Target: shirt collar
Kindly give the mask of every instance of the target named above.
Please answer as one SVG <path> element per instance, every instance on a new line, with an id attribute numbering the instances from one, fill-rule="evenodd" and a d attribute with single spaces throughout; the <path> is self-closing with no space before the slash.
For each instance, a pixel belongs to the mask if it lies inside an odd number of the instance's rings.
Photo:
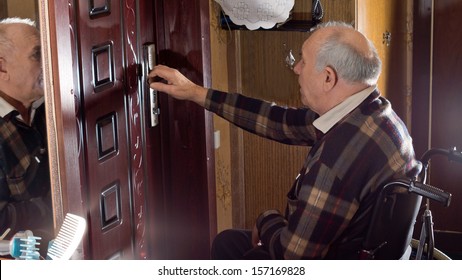
<path id="1" fill-rule="evenodd" d="M 352 95 L 342 102 L 315 120 L 313 124 L 316 128 L 325 134 L 326 133 L 345 116 L 352 111 L 368 97 L 376 88 L 376 86 L 371 86 L 359 92 Z"/>
<path id="2" fill-rule="evenodd" d="M 35 116 L 36 110 L 39 107 L 44 103 L 44 97 L 42 97 L 32 103 L 31 108 L 31 124 Z"/>
<path id="3" fill-rule="evenodd" d="M 2 98 L 0 96 L 0 117 L 4 117 L 11 112 L 16 110 L 16 108 Z M 33 102 L 31 106 L 31 123 L 34 118 L 36 109 L 41 105 L 44 103 L 44 97 L 41 97 L 41 98 Z M 22 118 L 19 114 L 18 117 L 18 118 L 22 120 Z"/>

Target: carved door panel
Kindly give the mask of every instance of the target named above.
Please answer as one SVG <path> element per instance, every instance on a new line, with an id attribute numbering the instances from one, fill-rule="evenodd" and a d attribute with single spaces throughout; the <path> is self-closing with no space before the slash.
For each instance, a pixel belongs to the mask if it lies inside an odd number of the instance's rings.
<path id="1" fill-rule="evenodd" d="M 80 91 L 81 128 L 84 141 L 81 155 L 85 166 L 83 181 L 86 187 L 88 213 L 90 218 L 88 222 L 89 230 L 89 239 L 92 249 L 92 258 L 96 259 L 117 258 L 133 258 L 131 239 L 132 223 L 130 207 L 131 184 L 130 179 L 131 166 L 129 149 L 130 143 L 129 134 L 126 81 L 124 75 L 124 60 L 123 19 L 120 1 L 109 1 L 76 1 L 76 12 L 77 42 L 79 58 Z"/>

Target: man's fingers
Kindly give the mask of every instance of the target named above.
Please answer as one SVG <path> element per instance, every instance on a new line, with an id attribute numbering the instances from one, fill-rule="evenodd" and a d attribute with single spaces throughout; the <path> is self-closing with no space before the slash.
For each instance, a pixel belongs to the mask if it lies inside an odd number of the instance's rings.
<path id="1" fill-rule="evenodd" d="M 149 84 L 151 88 L 158 91 L 170 93 L 169 92 L 168 90 L 171 86 L 161 82 L 153 82 Z"/>
<path id="2" fill-rule="evenodd" d="M 175 74 L 177 70 L 173 69 L 163 65 L 156 65 L 150 72 L 148 75 L 148 77 L 152 78 L 157 76 L 158 77 L 168 80 L 169 77 L 173 77 Z"/>

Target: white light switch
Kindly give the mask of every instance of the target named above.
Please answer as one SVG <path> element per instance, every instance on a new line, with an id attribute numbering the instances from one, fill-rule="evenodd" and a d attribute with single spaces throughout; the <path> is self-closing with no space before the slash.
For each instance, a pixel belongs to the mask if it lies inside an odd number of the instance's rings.
<path id="1" fill-rule="evenodd" d="M 214 148 L 217 149 L 220 147 L 220 132 L 221 131 L 217 130 L 215 131 L 214 132 Z"/>

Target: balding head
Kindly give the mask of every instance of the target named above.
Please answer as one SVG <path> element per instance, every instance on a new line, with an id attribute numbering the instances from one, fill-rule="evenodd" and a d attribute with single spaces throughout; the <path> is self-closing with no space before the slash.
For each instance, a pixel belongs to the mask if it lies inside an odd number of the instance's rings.
<path id="1" fill-rule="evenodd" d="M 0 90 L 3 99 L 8 99 L 9 103 L 18 109 L 23 116 L 22 107 L 28 109 L 33 102 L 43 96 L 41 59 L 40 36 L 39 30 L 35 26 L 34 22 L 28 19 L 12 18 L 0 21 Z"/>
<path id="2" fill-rule="evenodd" d="M 350 83 L 360 83 L 368 85 L 372 85 L 376 84 L 381 71 L 381 61 L 373 44 L 361 33 L 356 30 L 351 26 L 344 23 L 334 22 L 329 22 L 319 25 L 314 28 L 310 39 L 316 41 L 318 45 L 316 60 L 316 68 L 318 71 L 327 66 L 332 67 L 337 73 L 338 77 Z"/>
<path id="3" fill-rule="evenodd" d="M 36 28 L 35 22 L 29 19 L 25 18 L 11 17 L 13 18 L 7 18 L 0 21 L 0 52 L 6 53 L 10 52 L 14 50 L 14 43 L 12 42 L 12 38 L 19 29 L 26 29 L 31 32 L 39 36 L 39 32 Z"/>
<path id="4" fill-rule="evenodd" d="M 304 43 L 302 47 L 302 54 L 301 59 L 294 68 L 294 72 L 298 75 L 302 103 L 320 115 L 323 114 L 342 102 L 347 98 L 365 89 L 370 86 L 375 85 L 380 74 L 381 66 L 381 62 L 374 47 L 364 35 L 344 23 L 332 22 L 328 22 L 318 26 L 313 30 L 311 35 Z"/>

